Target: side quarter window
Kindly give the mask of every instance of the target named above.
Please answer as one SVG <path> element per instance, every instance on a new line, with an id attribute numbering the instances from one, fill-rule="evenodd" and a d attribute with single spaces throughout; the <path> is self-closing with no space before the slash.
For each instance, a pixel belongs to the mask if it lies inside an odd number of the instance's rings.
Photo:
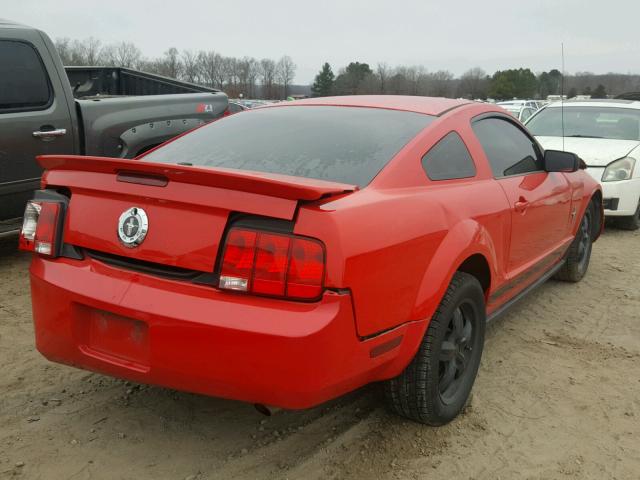
<path id="1" fill-rule="evenodd" d="M 496 117 L 489 117 L 472 122 L 472 127 L 489 161 L 495 177 L 500 177 L 525 174 L 542 170 L 542 163 L 532 139 L 512 123 L 507 120 Z"/>
<path id="2" fill-rule="evenodd" d="M 473 177 L 476 175 L 476 169 L 472 158 L 463 141 L 456 132 L 450 132 L 431 148 L 422 158 L 422 165 L 428 177 L 432 180 L 442 180 L 457 179 Z"/>

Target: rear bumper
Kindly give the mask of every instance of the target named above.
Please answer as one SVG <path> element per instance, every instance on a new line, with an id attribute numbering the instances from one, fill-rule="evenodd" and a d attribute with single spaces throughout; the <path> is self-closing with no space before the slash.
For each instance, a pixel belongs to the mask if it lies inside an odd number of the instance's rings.
<path id="1" fill-rule="evenodd" d="M 314 406 L 370 382 L 397 375 L 407 364 L 415 352 L 425 327 L 424 322 L 409 323 L 364 342 L 357 337 L 350 295 L 327 292 L 318 303 L 302 303 L 238 295 L 219 291 L 213 288 L 172 281 L 120 269 L 89 259 L 81 261 L 65 259 L 47 260 L 35 256 L 30 269 L 36 344 L 39 351 L 50 360 L 130 380 L 215 396 L 294 409 Z"/>

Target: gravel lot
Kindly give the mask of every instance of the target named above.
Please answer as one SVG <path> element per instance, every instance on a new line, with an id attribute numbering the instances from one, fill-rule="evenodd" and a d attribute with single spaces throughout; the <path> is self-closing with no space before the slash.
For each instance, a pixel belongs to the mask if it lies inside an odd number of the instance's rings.
<path id="1" fill-rule="evenodd" d="M 472 402 L 463 415 L 450 425 L 437 429 L 417 425 L 389 414 L 381 407 L 378 389 L 373 385 L 316 409 L 300 412 L 281 412 L 269 418 L 257 414 L 251 405 L 129 383 L 47 362 L 34 350 L 28 282 L 28 257 L 14 251 L 16 238 L 0 239 L 0 459 L 0 478 L 57 479 L 203 479 L 226 478 L 269 479 L 373 478 L 540 479 L 570 478 L 591 479 L 636 479 L 640 477 L 640 234 L 609 229 L 595 246 L 589 273 L 579 285 L 550 281 L 490 327 L 482 363 Z"/>

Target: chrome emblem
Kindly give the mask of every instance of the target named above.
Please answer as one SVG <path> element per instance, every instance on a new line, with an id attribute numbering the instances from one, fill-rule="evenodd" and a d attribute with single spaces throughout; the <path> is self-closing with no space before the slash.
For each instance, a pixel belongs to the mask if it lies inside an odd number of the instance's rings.
<path id="1" fill-rule="evenodd" d="M 133 248 L 141 244 L 145 238 L 148 231 L 148 218 L 145 211 L 143 209 L 136 207 L 132 207 L 121 214 L 119 218 L 118 227 L 118 235 L 120 240 L 126 247 Z"/>

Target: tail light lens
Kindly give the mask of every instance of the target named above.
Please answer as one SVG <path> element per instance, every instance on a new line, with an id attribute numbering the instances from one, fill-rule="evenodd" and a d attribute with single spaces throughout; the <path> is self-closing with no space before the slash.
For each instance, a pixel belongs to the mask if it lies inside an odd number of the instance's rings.
<path id="1" fill-rule="evenodd" d="M 232 228 L 228 233 L 223 255 L 220 273 L 219 288 L 257 294 L 307 300 L 317 299 L 322 293 L 325 265 L 324 246 L 320 241 L 299 236 L 238 228 Z"/>
<path id="2" fill-rule="evenodd" d="M 23 218 L 23 224 L 19 239 L 19 248 L 22 250 L 35 252 L 47 256 L 56 256 L 60 208 L 60 203 L 52 202 L 28 201 Z"/>

